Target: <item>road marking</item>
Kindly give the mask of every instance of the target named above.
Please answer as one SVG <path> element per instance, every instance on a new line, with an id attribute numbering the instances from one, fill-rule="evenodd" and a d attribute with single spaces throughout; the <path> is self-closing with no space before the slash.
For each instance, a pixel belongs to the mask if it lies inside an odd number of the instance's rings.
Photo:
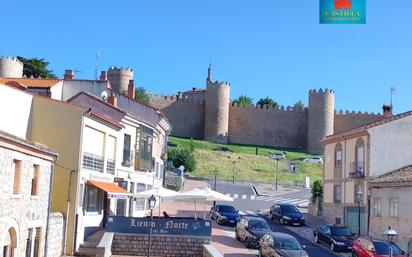
<path id="1" fill-rule="evenodd" d="M 255 195 L 251 195 L 250 198 L 250 200 L 255 200 L 256 198 L 256 196 Z"/>
<path id="2" fill-rule="evenodd" d="M 272 196 L 259 196 L 255 198 L 258 200 L 262 200 L 272 198 Z"/>
<path id="3" fill-rule="evenodd" d="M 247 197 L 247 195 L 243 194 L 242 197 L 242 199 L 246 199 Z"/>
<path id="4" fill-rule="evenodd" d="M 302 200 L 300 199 L 293 199 L 287 203 L 296 204 L 302 202 Z"/>
<path id="5" fill-rule="evenodd" d="M 234 194 L 233 198 L 236 199 L 238 198 L 238 194 Z"/>
<path id="6" fill-rule="evenodd" d="M 230 197 L 230 193 L 225 193 L 227 194 L 225 195 Z"/>
<path id="7" fill-rule="evenodd" d="M 247 214 L 241 211 L 239 211 L 239 214 L 241 215 L 245 215 Z"/>
<path id="8" fill-rule="evenodd" d="M 279 198 L 274 198 L 270 200 L 275 203 L 279 203 L 284 202 L 290 200 L 290 198 L 284 197 L 277 197 Z"/>

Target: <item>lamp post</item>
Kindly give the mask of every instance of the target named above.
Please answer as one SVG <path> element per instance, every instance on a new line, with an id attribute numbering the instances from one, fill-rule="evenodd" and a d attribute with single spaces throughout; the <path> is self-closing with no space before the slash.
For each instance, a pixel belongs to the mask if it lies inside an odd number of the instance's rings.
<path id="1" fill-rule="evenodd" d="M 360 235 L 361 227 L 360 223 L 361 219 L 361 204 L 363 201 L 363 197 L 364 193 L 362 192 L 360 188 L 359 188 L 356 194 L 357 198 L 358 206 L 358 238 Z"/>
<path id="2" fill-rule="evenodd" d="M 398 233 L 389 226 L 388 225 L 388 229 L 384 231 L 384 236 L 387 237 L 388 244 L 390 245 L 389 250 L 390 248 L 389 255 L 391 257 L 393 256 L 393 252 L 392 245 L 394 243 L 394 239 L 398 236 Z"/>
<path id="3" fill-rule="evenodd" d="M 276 168 L 275 185 L 275 190 L 278 190 L 278 173 L 279 169 L 278 164 L 279 160 L 283 159 L 284 157 L 281 155 L 277 154 L 273 154 L 273 152 L 271 151 L 269 151 L 269 154 L 271 158 L 276 160 Z"/>
<path id="4" fill-rule="evenodd" d="M 216 168 L 214 171 L 214 189 L 216 192 L 216 186 L 217 188 L 216 183 L 217 179 L 218 171 Z M 217 205 L 216 204 L 216 201 L 213 201 L 213 206 Z"/>
<path id="5" fill-rule="evenodd" d="M 236 159 L 231 161 L 232 165 L 232 182 L 234 185 L 235 177 L 235 167 L 236 163 L 239 163 L 241 158 L 239 156 L 236 161 Z M 227 156 L 228 160 L 229 159 L 233 158 L 231 156 Z"/>
<path id="6" fill-rule="evenodd" d="M 153 214 L 153 210 L 156 204 L 156 197 L 153 195 L 151 195 L 148 200 L 150 211 L 151 220 L 150 224 L 149 233 L 149 245 L 147 253 L 147 257 L 150 257 L 151 245 L 151 236 L 152 232 Z"/>

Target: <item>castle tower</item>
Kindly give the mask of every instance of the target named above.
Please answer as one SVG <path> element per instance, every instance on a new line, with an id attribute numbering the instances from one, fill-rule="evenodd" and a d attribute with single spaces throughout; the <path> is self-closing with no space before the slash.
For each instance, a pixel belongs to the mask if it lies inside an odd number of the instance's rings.
<path id="1" fill-rule="evenodd" d="M 16 58 L 2 56 L 0 60 L 0 78 L 22 78 L 23 74 L 23 63 L 15 57 Z"/>
<path id="2" fill-rule="evenodd" d="M 230 83 L 218 82 L 219 81 L 213 82 L 211 80 L 211 69 L 209 65 L 206 89 L 205 96 L 205 127 L 204 138 L 211 141 L 221 143 L 227 143 L 228 139 L 229 117 L 229 109 L 230 87 Z"/>
<path id="3" fill-rule="evenodd" d="M 307 151 L 312 154 L 323 154 L 323 148 L 320 142 L 323 138 L 334 133 L 334 92 L 330 89 L 326 89 L 324 92 L 321 88 L 319 91 L 313 90 L 309 91 L 308 119 L 308 132 Z"/>
<path id="4" fill-rule="evenodd" d="M 127 95 L 128 91 L 128 85 L 130 80 L 133 80 L 133 70 L 130 68 L 124 68 L 110 67 L 107 72 L 107 78 L 109 81 L 111 85 L 113 90 L 118 93 L 125 95 Z"/>

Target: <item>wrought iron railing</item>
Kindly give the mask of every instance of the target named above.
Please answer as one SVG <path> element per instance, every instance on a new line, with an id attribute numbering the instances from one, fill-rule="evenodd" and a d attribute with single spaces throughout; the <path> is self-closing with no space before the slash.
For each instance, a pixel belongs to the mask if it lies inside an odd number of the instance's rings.
<path id="1" fill-rule="evenodd" d="M 104 162 L 104 157 L 84 152 L 83 155 L 83 160 L 82 164 L 83 168 L 100 172 L 103 172 Z"/>
<path id="2" fill-rule="evenodd" d="M 107 173 L 112 174 L 114 175 L 115 173 L 115 160 L 107 158 L 106 160 L 107 168 L 106 167 Z"/>
<path id="3" fill-rule="evenodd" d="M 365 173 L 364 162 L 363 162 L 357 161 L 359 162 L 354 162 L 350 163 L 350 174 L 349 172 L 350 177 L 355 178 L 361 178 L 365 177 Z"/>

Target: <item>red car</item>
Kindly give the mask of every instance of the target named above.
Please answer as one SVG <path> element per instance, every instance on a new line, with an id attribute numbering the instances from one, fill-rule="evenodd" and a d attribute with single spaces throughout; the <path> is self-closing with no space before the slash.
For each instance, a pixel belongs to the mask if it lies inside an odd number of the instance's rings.
<path id="1" fill-rule="evenodd" d="M 365 237 L 359 237 L 353 244 L 352 257 L 385 257 L 389 256 L 390 247 L 392 251 L 394 257 L 407 257 L 403 251 L 394 243 L 389 244 L 388 242 L 382 240 L 378 240 Z"/>

